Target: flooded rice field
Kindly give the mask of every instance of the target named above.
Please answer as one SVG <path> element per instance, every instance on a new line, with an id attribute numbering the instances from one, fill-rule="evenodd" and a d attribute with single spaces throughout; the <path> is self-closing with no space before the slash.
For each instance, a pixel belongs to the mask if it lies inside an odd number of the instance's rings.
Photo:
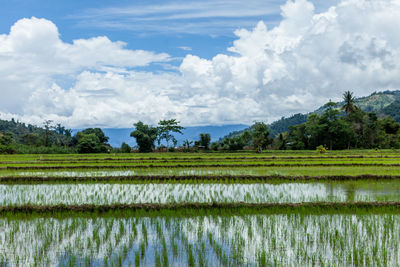
<path id="1" fill-rule="evenodd" d="M 358 151 L 329 152 L 325 155 L 315 154 L 315 151 L 267 153 L 260 154 L 250 153 L 201 153 L 190 155 L 185 153 L 140 155 L 23 155 L 1 156 L 0 169 L 0 266 L 252 266 L 400 266 L 400 166 L 400 154 L 396 151 Z M 232 166 L 214 166 L 214 161 Z M 126 162 L 141 163 L 129 167 Z M 210 166 L 191 167 L 199 163 Z M 286 166 L 271 165 L 278 161 Z M 261 166 L 248 166 L 253 161 Z"/>
<path id="2" fill-rule="evenodd" d="M 400 261 L 400 215 L 340 215 L 274 214 L 276 215 L 208 216 L 173 217 L 169 216 L 141 217 L 124 217 L 86 218 L 82 217 L 62 218 L 34 218 L 22 220 L 7 218 L 0 218 L 0 261 L 3 266 L 188 266 L 300 266 L 355 266 L 359 265 L 379 266 L 396 266 Z"/>
<path id="3" fill-rule="evenodd" d="M 385 201 L 400 202 L 400 181 L 346 181 L 348 182 L 304 183 L 292 183 L 218 184 L 199 184 L 193 183 L 181 184 L 177 183 L 171 184 L 141 184 L 95 183 L 79 184 L 75 183 L 57 184 L 34 184 L 0 185 L 0 206 L 32 205 L 56 205 L 63 204 L 68 205 L 91 204 L 104 205 L 117 204 L 154 203 L 208 203 L 212 202 L 221 203 L 234 203 L 238 202 L 253 203 L 289 203 L 312 202 L 336 202 Z"/>

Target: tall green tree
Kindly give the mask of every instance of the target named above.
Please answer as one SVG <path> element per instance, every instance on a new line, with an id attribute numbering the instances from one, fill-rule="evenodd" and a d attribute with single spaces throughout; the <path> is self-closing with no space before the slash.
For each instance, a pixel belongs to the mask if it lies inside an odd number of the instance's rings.
<path id="1" fill-rule="evenodd" d="M 14 139 L 13 134 L 10 132 L 3 132 L 5 133 L 0 133 L 0 145 L 2 145 L 6 146 L 11 145 L 12 142 L 13 144 Z"/>
<path id="2" fill-rule="evenodd" d="M 189 140 L 187 139 L 186 139 L 183 144 L 187 152 L 188 150 L 189 152 L 190 147 L 193 143 L 194 142 Z"/>
<path id="3" fill-rule="evenodd" d="M 344 104 L 341 109 L 347 114 L 348 114 L 352 113 L 358 109 L 358 108 L 355 104 L 355 97 L 354 97 L 352 92 L 348 91 L 346 91 L 345 93 L 344 91 L 343 98 Z"/>
<path id="4" fill-rule="evenodd" d="M 34 133 L 28 133 L 22 136 L 22 140 L 23 144 L 31 146 L 39 146 L 43 144 L 43 139 L 38 135 L 40 134 Z"/>
<path id="5" fill-rule="evenodd" d="M 130 136 L 136 139 L 136 143 L 138 144 L 139 148 L 139 152 L 144 153 L 151 152 L 154 147 L 154 143 L 157 137 L 158 133 L 158 129 L 155 127 L 150 126 L 143 123 L 143 122 L 140 121 L 134 124 L 135 130 L 131 132 Z"/>
<path id="6" fill-rule="evenodd" d="M 277 139 L 275 140 L 277 149 L 282 150 L 286 150 L 288 141 L 288 132 L 284 132 L 279 134 Z"/>
<path id="7" fill-rule="evenodd" d="M 11 132 L 7 132 L 3 133 L 0 132 L 0 154 L 4 153 L 8 154 L 12 154 L 16 153 L 15 149 L 11 146 L 14 142 L 14 138 L 12 133 Z"/>
<path id="8" fill-rule="evenodd" d="M 252 140 L 252 135 L 250 131 L 249 130 L 245 130 L 241 135 L 240 137 L 245 146 L 247 145 L 251 145 L 250 144 Z"/>
<path id="9" fill-rule="evenodd" d="M 268 127 L 265 123 L 261 122 L 257 122 L 252 126 L 253 134 L 253 143 L 256 148 L 257 148 L 257 152 L 261 153 L 263 148 L 264 149 L 265 149 L 269 143 L 269 139 L 268 137 L 270 132 L 269 131 Z"/>
<path id="10" fill-rule="evenodd" d="M 288 141 L 288 145 L 291 149 L 298 150 L 308 149 L 309 147 L 309 140 L 311 136 L 309 136 L 307 128 L 306 123 L 305 123 L 298 125 L 289 127 Z"/>
<path id="11" fill-rule="evenodd" d="M 127 143 L 123 142 L 121 145 L 120 151 L 123 153 L 130 153 L 132 149 L 131 148 Z"/>
<path id="12" fill-rule="evenodd" d="M 54 127 L 53 128 L 52 123 L 53 121 L 51 120 L 46 120 L 43 124 L 45 128 L 45 135 L 44 142 L 46 147 L 50 146 L 50 136 L 52 132 L 52 130 Z"/>
<path id="13" fill-rule="evenodd" d="M 333 127 L 337 124 L 338 118 L 339 120 L 340 111 L 336 109 L 337 107 L 337 103 L 331 101 L 324 105 L 326 109 L 322 116 L 319 118 L 319 122 L 321 131 L 318 134 L 322 135 L 322 144 L 326 145 L 330 145 L 329 146 L 330 151 L 333 147 L 335 136 L 336 135 L 335 128 L 337 127 Z"/>
<path id="14" fill-rule="evenodd" d="M 79 153 L 96 153 L 105 152 L 104 146 L 100 141 L 98 137 L 93 133 L 89 134 L 81 134 L 78 141 L 77 148 Z"/>
<path id="15" fill-rule="evenodd" d="M 88 128 L 82 131 L 83 134 L 94 134 L 98 137 L 100 142 L 105 144 L 107 143 L 109 139 L 102 130 L 103 129 L 97 128 Z"/>
<path id="16" fill-rule="evenodd" d="M 88 128 L 84 130 L 77 132 L 72 139 L 72 144 L 77 147 L 80 153 L 103 153 L 107 152 L 109 144 L 107 143 L 109 139 L 100 128 Z M 97 137 L 93 139 L 93 135 Z M 69 143 L 69 138 L 67 142 Z M 68 136 L 65 137 L 68 138 Z"/>
<path id="17" fill-rule="evenodd" d="M 158 124 L 158 128 L 159 144 L 162 139 L 166 140 L 167 146 L 167 152 L 168 150 L 170 140 L 174 143 L 177 141 L 172 133 L 176 133 L 183 134 L 181 130 L 185 129 L 183 128 L 185 127 L 180 126 L 178 121 L 175 119 L 171 119 L 169 120 L 160 120 Z"/>
<path id="18" fill-rule="evenodd" d="M 199 144 L 205 148 L 205 149 L 209 149 L 211 138 L 210 134 L 208 133 L 201 133 L 200 136 Z"/>

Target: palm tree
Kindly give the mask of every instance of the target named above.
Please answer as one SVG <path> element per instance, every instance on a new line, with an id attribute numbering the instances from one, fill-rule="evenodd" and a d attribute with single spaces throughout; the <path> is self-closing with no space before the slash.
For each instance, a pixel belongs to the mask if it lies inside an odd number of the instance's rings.
<path id="1" fill-rule="evenodd" d="M 352 113 L 358 109 L 358 108 L 355 104 L 355 97 L 354 97 L 352 92 L 348 91 L 346 91 L 343 95 L 343 99 L 345 103 L 344 104 L 341 109 L 345 111 L 346 114 Z"/>

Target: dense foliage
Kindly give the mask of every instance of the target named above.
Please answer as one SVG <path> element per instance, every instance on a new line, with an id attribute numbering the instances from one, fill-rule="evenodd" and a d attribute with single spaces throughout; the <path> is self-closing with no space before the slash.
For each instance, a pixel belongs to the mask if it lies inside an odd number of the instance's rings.
<path id="1" fill-rule="evenodd" d="M 45 146 L 45 147 L 60 146 L 68 146 L 71 141 L 71 130 L 64 127 L 59 124 L 55 125 L 51 125 L 51 121 L 45 121 L 43 128 L 29 124 L 18 122 L 13 119 L 9 121 L 4 120 L 0 120 L 0 132 L 2 136 L 8 136 L 8 139 L 3 141 L 9 146 L 12 146 L 13 144 L 17 144 L 36 147 Z"/>
<path id="2" fill-rule="evenodd" d="M 400 124 L 390 117 L 380 119 L 375 113 L 364 113 L 361 109 L 352 107 L 343 109 L 346 113 L 342 113 L 334 102 L 330 102 L 325 105 L 325 112 L 321 115 L 313 114 L 309 116 L 307 122 L 296 126 L 292 126 L 287 134 L 281 134 L 276 141 L 276 146 L 282 149 L 314 149 L 319 146 L 322 145 L 330 149 L 371 148 L 400 148 Z"/>
<path id="3" fill-rule="evenodd" d="M 100 128 L 89 128 L 84 130 L 77 133 L 72 139 L 72 143 L 77 149 L 79 153 L 104 153 L 109 151 L 110 147 L 107 143 L 109 139 Z"/>
<path id="4" fill-rule="evenodd" d="M 19 122 L 18 122 L 13 119 L 10 121 L 0 120 L 0 153 L 4 153 L 11 154 L 15 153 L 26 154 L 51 154 L 78 153 L 100 153 L 109 151 L 108 138 L 100 128 L 89 128 L 79 132 L 72 136 L 72 130 L 67 129 L 60 124 L 53 125 L 51 120 L 44 121 L 43 128 L 36 126 Z"/>
<path id="5" fill-rule="evenodd" d="M 0 120 L 0 153 L 6 153 L 10 154 L 15 153 L 72 153 L 76 151 L 70 146 L 72 141 L 71 130 L 64 127 L 59 124 L 53 126 L 51 121 L 45 121 L 43 127 L 43 128 L 29 124 L 21 123 L 13 119 L 9 121 Z"/>
<path id="6" fill-rule="evenodd" d="M 201 133 L 200 136 L 200 140 L 195 142 L 195 145 L 203 147 L 205 149 L 209 149 L 211 138 L 210 134 L 206 133 Z"/>
<path id="7" fill-rule="evenodd" d="M 267 125 L 262 122 L 257 122 L 252 126 L 253 130 L 253 143 L 259 153 L 261 153 L 262 149 L 265 149 L 269 143 L 269 139 L 268 138 L 269 134 L 269 130 Z"/>
<path id="8" fill-rule="evenodd" d="M 130 153 L 132 149 L 127 143 L 123 142 L 121 146 L 120 151 L 122 153 Z"/>
<path id="9" fill-rule="evenodd" d="M 131 137 L 135 138 L 137 143 L 139 147 L 139 152 L 145 153 L 147 152 L 151 152 L 154 148 L 154 143 L 157 138 L 158 134 L 158 129 L 155 127 L 150 126 L 143 123 L 143 122 L 139 121 L 138 123 L 134 124 L 134 125 L 136 129 L 131 133 Z"/>
<path id="10" fill-rule="evenodd" d="M 396 122 L 400 122 L 400 90 L 396 91 L 390 91 L 376 92 L 367 97 L 354 98 L 353 95 L 354 104 L 363 111 L 367 113 L 376 113 L 378 117 L 384 117 L 391 116 Z M 270 135 L 275 138 L 279 138 L 279 134 L 289 131 L 289 127 L 299 125 L 306 122 L 310 114 L 322 115 L 325 111 L 325 107 L 323 106 L 310 113 L 304 114 L 299 113 L 286 118 L 285 116 L 267 126 L 270 128 Z M 232 138 L 240 136 L 245 130 L 241 130 L 243 131 L 233 131 L 218 141 L 222 143 L 227 138 Z M 345 101 L 337 103 L 340 109 L 345 103 Z"/>
<path id="11" fill-rule="evenodd" d="M 400 122 L 400 100 L 396 100 L 396 101 L 382 109 L 381 113 L 385 114 L 393 118 L 396 122 Z"/>

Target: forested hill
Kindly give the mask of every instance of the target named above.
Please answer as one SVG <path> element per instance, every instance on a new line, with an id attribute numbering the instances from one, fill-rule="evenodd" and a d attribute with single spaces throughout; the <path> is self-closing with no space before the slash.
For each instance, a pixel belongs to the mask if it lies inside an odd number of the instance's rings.
<path id="1" fill-rule="evenodd" d="M 376 92 L 368 96 L 364 97 L 356 98 L 355 103 L 360 109 L 367 113 L 375 113 L 381 117 L 387 116 L 392 114 L 391 110 L 394 108 L 400 111 L 398 108 L 400 100 L 400 90 L 395 91 L 390 91 Z M 322 107 L 312 113 L 322 113 L 325 109 Z M 338 107 L 343 106 L 344 102 L 339 102 Z"/>
<path id="2" fill-rule="evenodd" d="M 47 145 L 58 144 L 62 142 L 65 138 L 71 136 L 71 131 L 67 129 L 59 124 L 56 126 L 50 126 L 50 120 L 43 128 L 29 124 L 24 123 L 16 121 L 13 119 L 9 121 L 5 120 L 0 120 L 0 134 L 4 135 L 8 133 L 16 143 L 30 145 Z"/>
<path id="3" fill-rule="evenodd" d="M 355 99 L 355 104 L 361 109 L 365 112 L 369 113 L 371 112 L 375 113 L 380 117 L 390 116 L 394 118 L 397 122 L 400 122 L 400 90 L 395 91 L 390 91 L 376 92 L 368 96 Z M 305 114 L 296 114 L 291 116 L 287 118 L 283 117 L 279 120 L 274 122 L 269 125 L 270 133 L 272 137 L 276 136 L 280 133 L 288 131 L 290 126 L 298 125 L 306 122 L 309 115 L 314 113 L 321 114 L 324 112 L 324 107 L 320 107 L 320 108 L 312 112 Z M 232 132 L 220 140 L 232 137 L 241 135 L 245 130 L 239 131 Z M 338 108 L 342 107 L 345 102 L 338 102 Z"/>

